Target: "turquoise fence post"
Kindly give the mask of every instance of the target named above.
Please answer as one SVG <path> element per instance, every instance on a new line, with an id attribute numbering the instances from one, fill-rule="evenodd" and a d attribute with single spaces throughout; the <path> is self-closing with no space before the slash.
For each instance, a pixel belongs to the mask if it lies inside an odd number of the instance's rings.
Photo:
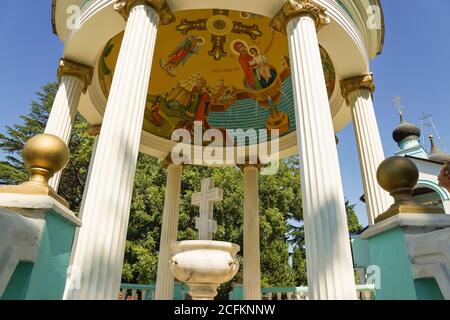
<path id="1" fill-rule="evenodd" d="M 229 300 L 239 301 L 243 300 L 243 285 L 241 284 L 235 284 L 234 283 L 233 288 L 229 295 Z"/>

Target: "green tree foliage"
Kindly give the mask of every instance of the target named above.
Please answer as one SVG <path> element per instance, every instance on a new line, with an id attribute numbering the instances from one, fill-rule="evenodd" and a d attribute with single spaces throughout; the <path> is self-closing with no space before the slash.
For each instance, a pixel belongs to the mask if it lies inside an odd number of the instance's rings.
<path id="1" fill-rule="evenodd" d="M 345 206 L 346 204 L 347 218 L 349 230 L 349 233 L 357 233 L 361 231 L 362 230 L 362 226 L 360 224 L 358 220 L 358 218 L 354 210 L 354 209 L 356 205 L 351 205 L 347 199 Z"/>
<path id="2" fill-rule="evenodd" d="M 260 176 L 260 224 L 262 285 L 266 287 L 306 285 L 306 262 L 304 248 L 303 219 L 301 199 L 300 177 L 298 167 L 298 157 L 292 157 L 280 162 L 280 171 L 274 176 Z M 141 153 L 138 159 L 126 247 L 123 281 L 133 283 L 155 283 L 156 277 L 161 225 L 161 216 L 163 211 L 166 180 L 166 171 L 157 160 Z M 228 241 L 242 245 L 243 235 L 243 175 L 239 169 L 230 167 L 224 168 L 215 168 L 188 166 L 183 171 L 179 226 L 179 240 L 197 239 L 194 220 L 198 214 L 198 208 L 191 205 L 191 197 L 193 193 L 199 191 L 201 180 L 206 177 L 213 177 L 216 186 L 224 189 L 224 201 L 215 205 L 215 218 L 219 224 L 215 240 Z M 23 164 L 20 154 L 25 142 L 35 135 L 43 132 L 58 86 L 57 82 L 45 85 L 37 95 L 37 100 L 32 102 L 30 113 L 21 117 L 24 124 L 18 124 L 6 128 L 6 134 L 0 134 L 0 150 L 5 158 L 0 164 L 0 184 L 17 184 L 27 180 L 29 175 Z M 88 122 L 77 115 L 69 148 L 71 153 L 70 162 L 63 173 L 59 193 L 69 201 L 71 209 L 78 212 L 86 179 L 93 143 L 93 139 L 87 135 Z M 360 228 L 352 206 L 347 203 L 351 233 Z M 230 291 L 231 283 L 220 289 L 223 295 Z M 290 250 L 294 252 L 290 258 Z"/>
<path id="3" fill-rule="evenodd" d="M 161 219 L 164 203 L 165 181 L 165 171 L 157 161 L 145 155 L 141 155 L 138 164 L 128 237 L 124 273 L 124 281 L 131 282 L 154 282 L 156 278 Z M 281 163 L 279 173 L 275 176 L 261 176 L 260 183 L 261 254 L 262 276 L 262 286 L 295 286 L 293 271 L 289 263 L 287 236 L 290 227 L 287 221 L 289 212 L 294 212 L 301 217 L 301 209 L 296 205 L 296 199 L 300 198 L 300 189 L 297 171 L 290 170 L 286 164 Z M 197 239 L 198 235 L 195 226 L 194 219 L 198 214 L 198 207 L 192 206 L 191 201 L 192 194 L 200 189 L 201 180 L 206 177 L 212 176 L 216 186 L 224 190 L 224 201 L 215 205 L 215 218 L 218 223 L 218 230 L 215 236 L 215 240 L 233 242 L 242 245 L 243 235 L 243 176 L 240 170 L 236 168 L 212 168 L 189 166 L 183 170 L 182 189 L 180 204 L 179 240 Z M 221 293 L 225 294 L 231 290 L 231 283 L 222 288 Z"/>

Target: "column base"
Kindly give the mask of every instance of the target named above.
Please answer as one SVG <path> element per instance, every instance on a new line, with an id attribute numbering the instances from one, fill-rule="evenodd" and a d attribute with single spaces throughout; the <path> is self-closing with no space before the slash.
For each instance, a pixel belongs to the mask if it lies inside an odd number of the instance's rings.
<path id="1" fill-rule="evenodd" d="M 193 300 L 214 300 L 218 293 L 217 290 L 219 285 L 217 284 L 201 284 L 189 283 L 188 285 L 189 289 L 189 293 Z"/>
<path id="2" fill-rule="evenodd" d="M 380 215 L 375 219 L 375 223 L 378 223 L 397 215 L 424 214 L 436 215 L 437 214 L 445 214 L 444 210 L 439 208 L 435 208 L 418 204 L 419 203 L 412 203 L 410 204 L 406 204 L 394 205 L 389 208 L 389 210 Z"/>

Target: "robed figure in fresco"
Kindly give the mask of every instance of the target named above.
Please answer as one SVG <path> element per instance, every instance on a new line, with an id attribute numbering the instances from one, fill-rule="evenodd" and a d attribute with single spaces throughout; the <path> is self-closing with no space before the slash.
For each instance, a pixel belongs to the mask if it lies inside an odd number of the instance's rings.
<path id="1" fill-rule="evenodd" d="M 234 44 L 234 48 L 239 54 L 239 62 L 243 71 L 245 78 L 245 83 L 247 88 L 257 91 L 267 88 L 274 83 L 277 76 L 277 72 L 272 67 L 269 63 L 266 57 L 260 53 L 258 47 L 251 47 L 249 50 L 243 42 L 238 41 Z"/>
<path id="2" fill-rule="evenodd" d="M 167 60 L 161 59 L 160 64 L 162 69 L 172 76 L 176 76 L 176 68 L 180 66 L 180 65 L 184 65 L 193 54 L 197 54 L 204 43 L 204 39 L 200 37 L 194 35 L 188 37 L 181 42 L 176 48 L 169 56 Z"/>
<path id="3" fill-rule="evenodd" d="M 243 71 L 245 79 L 245 83 L 248 88 L 254 90 L 258 90 L 262 89 L 259 83 L 256 78 L 255 66 L 253 62 L 254 57 L 248 52 L 246 45 L 242 42 L 237 41 L 234 45 L 234 49 L 239 53 L 239 62 Z"/>
<path id="4" fill-rule="evenodd" d="M 260 54 L 259 50 L 255 47 L 251 47 L 253 48 L 250 48 L 250 53 L 253 57 L 253 59 L 251 63 L 254 67 L 256 71 L 257 77 L 263 87 L 267 87 L 269 83 L 273 82 L 272 78 L 274 77 L 270 64 L 269 64 L 267 59 L 264 55 Z"/>

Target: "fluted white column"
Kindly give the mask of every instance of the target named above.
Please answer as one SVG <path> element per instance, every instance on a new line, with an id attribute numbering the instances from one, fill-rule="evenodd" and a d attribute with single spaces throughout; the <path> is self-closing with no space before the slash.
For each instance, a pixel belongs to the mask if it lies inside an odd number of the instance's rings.
<path id="1" fill-rule="evenodd" d="M 80 277 L 81 275 L 78 267 L 73 264 L 77 247 L 80 228 L 77 228 L 75 232 L 69 264 L 69 268 L 66 281 L 66 285 L 63 297 L 65 301 L 72 290 L 76 288 L 79 284 Z M 83 223 L 83 213 L 85 209 L 85 202 L 88 188 L 86 187 L 89 185 L 92 173 L 92 169 L 95 157 L 97 151 L 98 141 L 98 134 L 96 134 L 94 140 L 88 171 L 88 175 L 86 181 L 85 187 L 83 193 L 82 200 L 78 217 Z"/>
<path id="2" fill-rule="evenodd" d="M 179 214 L 179 208 L 181 187 L 182 167 L 181 165 L 169 164 L 167 171 L 167 181 L 166 185 L 164 209 L 163 215 L 160 245 L 155 296 L 155 300 L 172 300 L 174 293 L 174 277 L 171 272 L 169 266 L 169 262 L 171 258 L 171 252 L 170 248 L 173 243 L 177 241 Z"/>
<path id="3" fill-rule="evenodd" d="M 343 191 L 334 132 L 322 65 L 316 28 L 317 21 L 314 17 L 314 12 L 309 14 L 303 11 L 289 21 L 287 25 L 296 112 L 297 135 L 301 162 L 302 184 L 302 196 L 306 243 L 308 280 L 309 293 L 310 299 L 356 299 L 356 291 Z"/>
<path id="4" fill-rule="evenodd" d="M 117 299 L 121 281 L 125 245 L 133 186 L 148 87 L 159 18 L 158 14 L 152 8 L 141 1 L 136 1 L 129 11 L 129 16 L 117 63 L 103 122 L 84 205 L 83 223 L 78 236 L 78 241 L 73 263 L 80 271 L 80 288 L 68 292 L 66 299 Z"/>
<path id="5" fill-rule="evenodd" d="M 374 110 L 372 95 L 374 88 L 372 75 L 365 76 L 344 80 L 341 85 L 345 96 L 351 109 L 356 140 L 365 195 L 365 199 L 369 225 L 373 225 L 377 216 L 385 212 L 393 202 L 389 194 L 381 188 L 377 181 L 376 175 L 378 167 L 385 158 L 378 126 Z"/>
<path id="6" fill-rule="evenodd" d="M 92 78 L 92 69 L 88 67 L 67 60 L 61 59 L 58 74 L 60 78 L 60 83 L 47 123 L 45 130 L 45 134 L 52 134 L 59 137 L 68 145 L 70 141 L 73 123 L 76 116 L 81 95 L 90 83 Z M 48 184 L 57 191 L 58 189 L 62 172 L 57 172 Z"/>
<path id="7" fill-rule="evenodd" d="M 244 250 L 243 275 L 243 288 L 244 300 L 262 300 L 261 289 L 260 255 L 260 235 L 259 210 L 258 174 L 259 170 L 257 166 L 247 165 L 243 167 L 244 179 L 244 232 L 243 236 Z"/>

